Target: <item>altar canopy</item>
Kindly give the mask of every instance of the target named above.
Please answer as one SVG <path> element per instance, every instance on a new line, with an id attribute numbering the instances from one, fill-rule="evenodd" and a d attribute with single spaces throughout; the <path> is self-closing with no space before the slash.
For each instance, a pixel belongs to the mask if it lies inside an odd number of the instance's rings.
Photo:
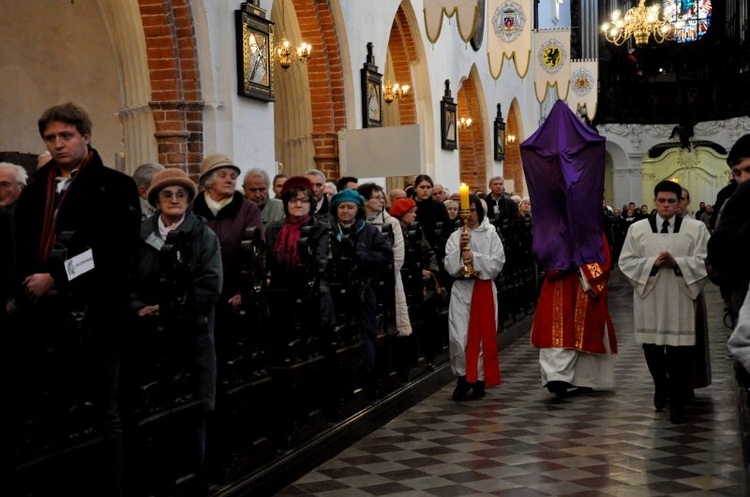
<path id="1" fill-rule="evenodd" d="M 571 111 L 563 100 L 557 100 L 548 117 L 537 131 L 520 145 L 521 157 L 533 211 L 533 248 L 535 257 L 541 269 L 545 271 L 570 269 L 592 262 L 604 262 L 602 239 L 605 153 L 606 147 L 605 138 L 584 123 Z"/>

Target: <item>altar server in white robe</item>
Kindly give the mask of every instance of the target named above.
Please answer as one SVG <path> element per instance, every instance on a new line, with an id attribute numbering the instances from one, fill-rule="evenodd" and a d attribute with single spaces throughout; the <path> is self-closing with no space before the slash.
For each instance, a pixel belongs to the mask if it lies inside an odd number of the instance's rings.
<path id="1" fill-rule="evenodd" d="M 446 272 L 457 278 L 452 286 L 449 310 L 449 350 L 451 367 L 457 382 L 452 398 L 457 401 L 463 400 L 470 389 L 474 400 L 485 396 L 485 388 L 500 384 L 501 378 L 498 359 L 497 336 L 497 292 L 494 279 L 502 270 L 505 260 L 504 248 L 499 236 L 486 215 L 486 204 L 473 194 L 468 199 L 470 214 L 465 227 L 453 232 L 447 242 L 445 252 L 444 265 Z M 475 273 L 464 277 L 460 276 L 466 264 L 472 265 Z M 465 244 L 469 250 L 461 249 Z"/>
<path id="2" fill-rule="evenodd" d="M 685 403 L 691 392 L 691 360 L 695 343 L 696 299 L 702 291 L 707 281 L 706 259 L 709 234 L 704 223 L 676 215 L 678 203 L 682 191 L 680 185 L 671 181 L 662 181 L 654 187 L 656 214 L 632 224 L 627 233 L 618 266 L 634 287 L 634 324 L 636 341 L 642 344 L 647 363 L 654 382 L 654 405 L 658 412 L 669 404 L 671 421 L 676 424 L 685 423 Z"/>

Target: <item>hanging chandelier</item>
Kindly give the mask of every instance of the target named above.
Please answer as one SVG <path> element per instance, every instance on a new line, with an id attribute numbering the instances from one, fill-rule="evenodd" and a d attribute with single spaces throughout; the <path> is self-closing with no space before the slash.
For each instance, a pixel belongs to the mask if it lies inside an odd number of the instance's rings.
<path id="1" fill-rule="evenodd" d="M 645 0 L 639 0 L 639 5 L 630 9 L 623 16 L 620 10 L 616 10 L 612 13 L 611 20 L 600 27 L 607 41 L 618 46 L 624 44 L 632 35 L 635 40 L 635 45 L 640 46 L 648 44 L 650 36 L 657 43 L 661 43 L 672 38 L 673 26 L 666 20 L 660 17 L 660 5 L 645 6 Z"/>
<path id="2" fill-rule="evenodd" d="M 311 57 L 311 53 L 312 49 L 311 45 L 303 41 L 300 45 L 295 47 L 286 37 L 283 29 L 281 41 L 274 49 L 275 57 L 282 69 L 287 70 L 295 61 L 303 64 L 307 64 Z M 284 7 L 285 1 L 282 0 L 281 7 L 281 21 L 284 27 L 286 25 L 285 12 Z"/>

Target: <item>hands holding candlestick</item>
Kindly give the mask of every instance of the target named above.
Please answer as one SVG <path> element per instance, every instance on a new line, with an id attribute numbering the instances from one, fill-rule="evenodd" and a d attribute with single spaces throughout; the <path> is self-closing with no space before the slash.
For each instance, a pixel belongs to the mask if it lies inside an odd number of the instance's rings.
<path id="1" fill-rule="evenodd" d="M 471 251 L 471 234 L 469 228 L 469 220 L 471 216 L 471 210 L 468 185 L 462 183 L 459 188 L 460 198 L 460 215 L 463 222 L 460 241 L 462 256 L 463 268 L 457 276 L 460 279 L 468 279 L 476 277 L 476 273 L 473 266 L 473 255 Z"/>
<path id="2" fill-rule="evenodd" d="M 466 263 L 473 263 L 473 254 L 471 251 L 470 241 L 471 239 L 471 234 L 468 229 L 461 232 L 462 260 Z"/>

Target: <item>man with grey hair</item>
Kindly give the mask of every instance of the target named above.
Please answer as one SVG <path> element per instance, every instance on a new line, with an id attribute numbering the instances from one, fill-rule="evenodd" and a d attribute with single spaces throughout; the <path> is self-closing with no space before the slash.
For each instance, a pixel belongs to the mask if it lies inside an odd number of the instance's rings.
<path id="1" fill-rule="evenodd" d="M 497 227 L 501 227 L 504 220 L 510 220 L 519 218 L 519 211 L 518 206 L 505 191 L 504 180 L 501 176 L 491 177 L 488 184 L 490 190 L 486 198 L 488 209 L 488 216 L 491 222 Z"/>
<path id="2" fill-rule="evenodd" d="M 48 151 L 44 151 L 37 156 L 37 163 L 36 170 L 40 169 L 48 162 L 52 159 L 51 153 Z"/>
<path id="3" fill-rule="evenodd" d="M 313 189 L 313 193 L 315 204 L 313 207 L 313 212 L 315 217 L 326 221 L 328 220 L 329 210 L 329 200 L 325 194 L 326 176 L 319 169 L 309 169 L 304 175 L 311 182 Z"/>
<path id="4" fill-rule="evenodd" d="M 444 201 L 449 199 L 449 194 L 442 184 L 437 183 L 433 186 L 432 193 L 432 198 L 440 202 L 444 202 Z"/>
<path id="5" fill-rule="evenodd" d="M 139 166 L 134 172 L 132 177 L 136 183 L 138 190 L 140 199 L 141 215 L 143 221 L 155 213 L 155 208 L 148 202 L 148 191 L 152 181 L 153 176 L 157 173 L 162 171 L 166 168 L 160 164 L 152 163 L 146 163 Z"/>
<path id="6" fill-rule="evenodd" d="M 269 198 L 270 179 L 266 171 L 260 168 L 252 168 L 245 173 L 243 181 L 243 189 L 245 197 L 256 204 L 261 211 L 261 220 L 264 227 L 268 224 L 277 221 L 283 220 L 285 216 L 283 203 L 280 199 Z"/>
<path id="7" fill-rule="evenodd" d="M 6 162 L 0 162 L 0 207 L 12 209 L 21 193 L 22 189 L 26 186 L 28 177 L 27 171 L 21 166 Z"/>

